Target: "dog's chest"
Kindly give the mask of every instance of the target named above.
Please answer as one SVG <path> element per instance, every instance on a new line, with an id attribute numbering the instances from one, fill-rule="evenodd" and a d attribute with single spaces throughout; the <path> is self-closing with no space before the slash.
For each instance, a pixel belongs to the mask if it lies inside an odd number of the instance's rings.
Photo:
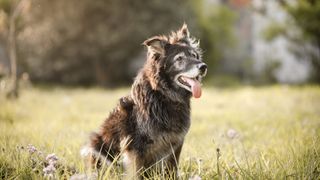
<path id="1" fill-rule="evenodd" d="M 178 104 L 167 102 L 161 102 L 160 100 L 160 102 L 152 104 L 150 107 L 149 112 L 149 123 L 151 123 L 154 129 L 154 130 L 165 131 L 169 132 L 169 136 L 171 136 L 170 132 L 174 132 L 177 134 L 182 133 L 182 131 L 186 131 L 189 129 L 190 123 L 190 110 L 188 104 Z"/>
<path id="2" fill-rule="evenodd" d="M 149 103 L 147 107 L 142 111 L 137 110 L 137 128 L 139 132 L 138 141 L 145 145 L 142 146 L 140 145 L 143 156 L 150 157 L 150 159 L 158 159 L 172 153 L 178 146 L 182 145 L 184 138 L 187 133 L 190 126 L 190 109 L 188 103 L 184 104 L 173 103 L 157 98 L 157 100 L 153 100 L 153 103 Z"/>
<path id="3" fill-rule="evenodd" d="M 152 156 L 152 159 L 158 159 L 170 154 L 175 151 L 175 150 L 178 146 L 182 145 L 185 136 L 187 132 L 174 133 L 172 132 L 168 133 L 164 132 L 166 133 L 160 133 L 154 136 L 151 136 L 152 141 L 153 142 L 149 144 L 146 149 L 146 155 L 148 156 Z"/>

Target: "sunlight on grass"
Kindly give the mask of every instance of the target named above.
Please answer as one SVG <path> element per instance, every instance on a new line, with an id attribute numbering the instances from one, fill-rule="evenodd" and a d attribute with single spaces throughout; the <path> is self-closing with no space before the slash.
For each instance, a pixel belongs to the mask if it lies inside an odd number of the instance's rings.
<path id="1" fill-rule="evenodd" d="M 204 179 L 223 178 L 248 179 L 278 179 L 291 178 L 316 179 L 320 177 L 320 87 L 316 86 L 295 87 L 285 86 L 273 86 L 271 87 L 246 87 L 234 89 L 222 89 L 210 88 L 204 89 L 203 97 L 198 100 L 192 100 L 192 124 L 182 151 L 182 155 L 180 163 L 180 173 L 183 180 L 196 175 Z M 89 89 L 41 88 L 32 88 L 22 92 L 21 98 L 16 101 L 10 101 L 0 98 L 0 175 L 1 179 L 26 178 L 36 178 L 43 177 L 43 169 L 46 164 L 45 155 L 55 153 L 60 160 L 56 177 L 68 177 L 75 172 L 83 173 L 85 168 L 79 154 L 80 147 L 85 144 L 89 133 L 97 129 L 104 119 L 116 104 L 119 98 L 129 93 L 129 89 L 107 90 L 93 88 Z M 29 154 L 26 149 L 28 144 L 34 145 L 44 155 Z M 217 149 L 221 155 L 217 159 Z"/>

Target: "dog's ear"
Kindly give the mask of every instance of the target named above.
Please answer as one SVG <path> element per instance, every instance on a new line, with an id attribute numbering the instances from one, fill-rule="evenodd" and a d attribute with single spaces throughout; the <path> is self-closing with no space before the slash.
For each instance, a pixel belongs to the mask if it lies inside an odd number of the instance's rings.
<path id="1" fill-rule="evenodd" d="M 200 41 L 196 39 L 193 37 L 191 37 L 186 23 L 184 23 L 180 30 L 178 30 L 176 34 L 177 34 L 177 36 L 175 40 L 175 41 L 179 41 L 183 40 L 188 42 L 188 43 L 191 47 L 199 50 L 200 52 L 200 46 L 199 48 Z"/>
<path id="2" fill-rule="evenodd" d="M 157 54 L 163 55 L 165 54 L 165 50 L 164 48 L 167 43 L 167 41 L 163 39 L 156 36 L 156 37 L 151 38 L 146 40 L 146 41 L 143 42 L 143 45 L 147 46 L 148 50 L 148 52 L 155 53 L 159 53 Z"/>
<path id="3" fill-rule="evenodd" d="M 180 39 L 186 38 L 184 39 L 186 39 L 190 38 L 190 34 L 186 23 L 185 22 L 179 31 L 178 30 L 178 35 Z"/>
<path id="4" fill-rule="evenodd" d="M 171 44 L 180 43 L 188 45 L 192 46 L 190 45 L 195 42 L 194 39 L 195 38 L 190 37 L 190 34 L 186 23 L 184 23 L 181 28 L 177 31 L 176 32 L 172 32 L 169 38 Z"/>

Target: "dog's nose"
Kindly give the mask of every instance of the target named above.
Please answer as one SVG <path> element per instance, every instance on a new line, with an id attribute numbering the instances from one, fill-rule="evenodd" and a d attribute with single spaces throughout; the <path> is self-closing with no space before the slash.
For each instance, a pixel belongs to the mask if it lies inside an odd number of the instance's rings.
<path id="1" fill-rule="evenodd" d="M 204 63 L 202 63 L 198 65 L 198 69 L 199 67 L 200 72 L 202 75 L 206 74 L 207 69 L 207 65 Z"/>

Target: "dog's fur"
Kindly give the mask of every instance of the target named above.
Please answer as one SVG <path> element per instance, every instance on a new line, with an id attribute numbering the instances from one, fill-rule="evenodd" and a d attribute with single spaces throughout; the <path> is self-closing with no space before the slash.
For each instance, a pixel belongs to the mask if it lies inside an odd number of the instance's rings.
<path id="1" fill-rule="evenodd" d="M 149 39 L 143 43 L 148 49 L 147 59 L 145 64 L 138 74 L 132 87 L 131 95 L 121 98 L 120 102 L 103 124 L 99 132 L 92 134 L 89 145 L 82 150 L 82 154 L 90 159 L 93 166 L 99 167 L 103 161 L 101 157 L 106 158 L 109 164 L 120 156 L 123 156 L 124 166 L 127 171 L 132 173 L 141 172 L 150 167 L 155 165 L 160 161 L 165 164 L 166 172 L 176 172 L 180 154 L 185 136 L 190 126 L 190 99 L 192 95 L 192 91 L 189 86 L 184 85 L 177 79 L 182 75 L 188 74 L 196 81 L 200 82 L 206 71 L 206 66 L 201 59 L 201 51 L 199 47 L 199 42 L 189 36 L 189 32 L 185 23 L 182 28 L 168 36 L 156 36 Z M 205 66 L 200 70 L 199 65 Z"/>

